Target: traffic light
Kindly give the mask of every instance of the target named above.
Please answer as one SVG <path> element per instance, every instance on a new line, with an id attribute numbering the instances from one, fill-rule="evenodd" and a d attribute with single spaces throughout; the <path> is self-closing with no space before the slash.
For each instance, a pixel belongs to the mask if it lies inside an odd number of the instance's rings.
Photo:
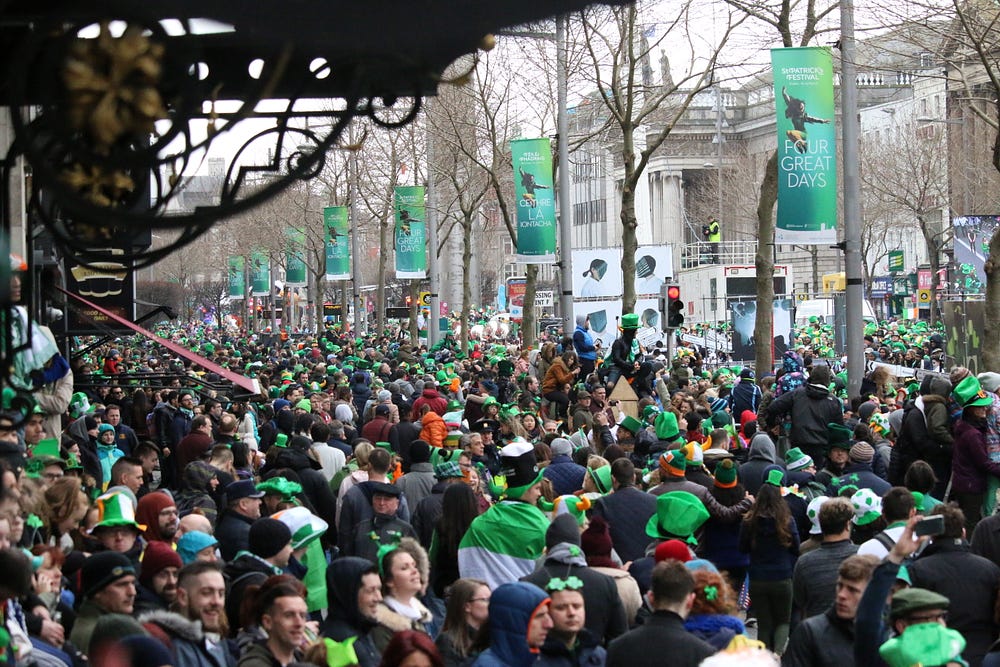
<path id="1" fill-rule="evenodd" d="M 684 312 L 685 305 L 681 298 L 680 285 L 670 284 L 667 288 L 667 325 L 670 329 L 681 327 L 684 322 Z"/>

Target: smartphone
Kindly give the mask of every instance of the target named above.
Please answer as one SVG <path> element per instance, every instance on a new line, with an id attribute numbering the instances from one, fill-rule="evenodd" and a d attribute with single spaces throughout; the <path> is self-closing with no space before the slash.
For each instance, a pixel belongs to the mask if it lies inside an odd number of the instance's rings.
<path id="1" fill-rule="evenodd" d="M 914 528 L 913 534 L 918 537 L 925 536 L 934 536 L 943 534 L 944 530 L 944 515 L 936 515 L 934 516 L 924 517 L 917 522 Z"/>

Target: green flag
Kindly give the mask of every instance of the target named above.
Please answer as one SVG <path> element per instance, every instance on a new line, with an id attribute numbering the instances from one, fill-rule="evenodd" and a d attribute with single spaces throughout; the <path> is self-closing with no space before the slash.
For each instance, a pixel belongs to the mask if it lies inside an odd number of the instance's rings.
<path id="1" fill-rule="evenodd" d="M 271 287 L 270 276 L 270 264 L 268 254 L 262 250 L 256 250 L 251 253 L 250 262 L 251 295 L 255 297 L 264 296 L 269 296 Z"/>
<path id="2" fill-rule="evenodd" d="M 426 277 L 426 249 L 427 245 L 425 219 L 424 186 L 403 186 L 395 188 L 395 231 L 396 273 L 398 279 L 422 279 Z"/>
<path id="3" fill-rule="evenodd" d="M 837 242 L 837 188 L 834 92 L 832 55 L 829 47 L 799 47 L 771 49 L 777 115 L 779 188 L 775 242 L 780 243 L 811 244 L 829 244 Z"/>
<path id="4" fill-rule="evenodd" d="M 229 297 L 233 299 L 242 299 L 245 295 L 245 258 L 241 256 L 230 256 L 228 259 L 228 269 Z"/>
<path id="5" fill-rule="evenodd" d="M 290 286 L 303 286 L 307 284 L 306 269 L 306 263 L 304 259 L 305 233 L 300 229 L 286 228 L 286 284 Z"/>
<path id="6" fill-rule="evenodd" d="M 556 221 L 555 200 L 552 176 L 552 159 L 550 143 L 547 138 L 515 140 L 511 142 L 514 171 L 515 193 L 517 201 L 517 262 L 529 264 L 551 264 L 556 262 Z"/>
<path id="7" fill-rule="evenodd" d="M 343 206 L 324 208 L 325 250 L 325 271 L 327 280 L 345 280 L 350 279 L 350 244 L 348 234 L 348 208 Z"/>

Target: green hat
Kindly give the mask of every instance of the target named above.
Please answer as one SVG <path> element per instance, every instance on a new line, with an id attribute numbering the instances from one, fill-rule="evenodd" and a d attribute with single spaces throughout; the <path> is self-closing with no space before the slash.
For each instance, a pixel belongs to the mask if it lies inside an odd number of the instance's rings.
<path id="1" fill-rule="evenodd" d="M 273 446 L 280 448 L 287 448 L 288 438 L 287 434 L 280 433 L 276 435 L 276 440 Z"/>
<path id="2" fill-rule="evenodd" d="M 98 497 L 96 503 L 99 510 L 99 521 L 93 529 L 95 532 L 99 529 L 123 526 L 129 526 L 135 528 L 137 532 L 145 531 L 147 527 L 136 523 L 135 518 L 135 507 L 131 499 L 122 492 L 112 492 Z"/>
<path id="3" fill-rule="evenodd" d="M 73 454 L 69 454 L 66 463 L 67 465 L 66 470 L 78 470 L 82 471 L 83 468 L 76 456 Z"/>
<path id="4" fill-rule="evenodd" d="M 890 667 L 916 667 L 936 665 L 944 665 L 954 662 L 966 665 L 961 655 L 966 645 L 966 641 L 960 632 L 937 623 L 932 622 L 908 626 L 900 636 L 890 639 L 879 648 L 879 654 Z"/>
<path id="5" fill-rule="evenodd" d="M 432 447 L 431 461 L 430 462 L 436 469 L 439 464 L 453 461 L 457 463 L 458 457 L 461 452 L 457 449 L 447 449 L 440 447 Z"/>
<path id="6" fill-rule="evenodd" d="M 894 621 L 916 612 L 935 609 L 948 610 L 950 606 L 950 600 L 946 597 L 935 592 L 921 588 L 908 588 L 893 594 L 890 610 L 890 618 Z"/>
<path id="7" fill-rule="evenodd" d="M 979 407 L 992 405 L 992 400 L 987 393 L 983 390 L 979 381 L 976 376 L 970 375 L 961 381 L 954 389 L 952 394 L 956 401 L 962 408 L 971 407 Z"/>
<path id="8" fill-rule="evenodd" d="M 648 405 L 643 408 L 642 415 L 642 419 L 650 424 L 652 424 L 655 419 L 661 412 L 660 408 L 655 405 Z"/>
<path id="9" fill-rule="evenodd" d="M 542 480 L 543 474 L 536 461 L 533 445 L 522 438 L 518 437 L 500 450 L 501 462 L 501 472 L 506 490 L 505 495 L 512 499 L 519 499 L 523 493 Z"/>
<path id="10" fill-rule="evenodd" d="M 631 416 L 625 416 L 619 425 L 619 428 L 623 428 L 634 434 L 638 434 L 643 428 L 643 424 L 637 419 Z"/>
<path id="11" fill-rule="evenodd" d="M 686 458 L 685 453 L 681 450 L 671 450 L 661 454 L 658 460 L 660 471 L 667 476 L 680 477 L 684 477 L 686 466 Z"/>
<path id="12" fill-rule="evenodd" d="M 303 410 L 307 412 L 311 412 L 312 408 L 311 401 L 307 399 L 302 399 L 296 403 L 295 408 Z"/>
<path id="13" fill-rule="evenodd" d="M 458 400 L 452 399 L 448 401 L 446 411 L 448 412 L 463 410 L 463 406 Z"/>
<path id="14" fill-rule="evenodd" d="M 809 456 L 802 452 L 800 448 L 796 447 L 789 450 L 785 455 L 786 469 L 792 472 L 800 470 L 814 465 L 813 459 Z"/>
<path id="15" fill-rule="evenodd" d="M 588 468 L 587 473 L 593 482 L 599 493 L 606 495 L 612 492 L 613 488 L 612 481 L 611 466 L 606 465 L 596 468 Z"/>
<path id="16" fill-rule="evenodd" d="M 638 329 L 639 323 L 639 316 L 633 313 L 623 314 L 621 321 L 621 328 L 624 330 L 633 330 Z"/>
<path id="17" fill-rule="evenodd" d="M 837 448 L 844 449 L 849 451 L 853 443 L 853 432 L 844 425 L 831 422 L 827 424 L 827 433 L 828 443 L 830 448 Z"/>
<path id="18" fill-rule="evenodd" d="M 723 459 L 716 467 L 714 473 L 714 485 L 723 488 L 734 488 L 737 484 L 738 468 L 735 462 L 731 459 Z"/>
<path id="19" fill-rule="evenodd" d="M 449 448 L 458 447 L 460 441 L 463 434 L 460 430 L 452 430 L 448 432 L 445 438 L 443 446 Z"/>
<path id="20" fill-rule="evenodd" d="M 692 494 L 684 491 L 672 491 L 660 495 L 657 499 L 657 511 L 648 521 L 646 527 L 646 535 L 654 539 L 670 539 L 674 538 L 687 539 L 692 538 L 694 533 L 709 517 L 709 513 L 702 501 Z"/>
<path id="21" fill-rule="evenodd" d="M 678 439 L 680 435 L 679 425 L 676 415 L 671 411 L 662 411 L 656 418 L 654 424 L 654 429 L 658 439 L 668 442 L 672 442 Z"/>
<path id="22" fill-rule="evenodd" d="M 869 488 L 860 488 L 850 497 L 855 514 L 853 521 L 856 525 L 863 526 L 868 525 L 876 521 L 881 517 L 882 511 L 881 497 Z"/>
<path id="23" fill-rule="evenodd" d="M 382 448 L 391 453 L 393 453 L 393 451 L 391 443 L 383 441 L 379 441 L 375 443 L 376 447 Z"/>
<path id="24" fill-rule="evenodd" d="M 60 443 L 58 439 L 54 438 L 42 439 L 31 451 L 31 456 L 35 458 L 44 459 L 57 459 L 61 462 L 65 463 L 60 456 Z"/>
<path id="25" fill-rule="evenodd" d="M 85 415 L 93 414 L 95 407 L 91 405 L 87 396 L 84 392 L 77 392 L 72 395 L 69 405 L 70 416 L 75 419 Z"/>
<path id="26" fill-rule="evenodd" d="M 437 480 L 441 480 L 457 478 L 464 478 L 463 472 L 457 461 L 446 461 L 433 466 L 434 475 Z"/>
<path id="27" fill-rule="evenodd" d="M 499 405 L 499 401 L 493 396 L 487 396 L 484 400 L 482 404 L 482 408 L 486 408 L 487 406 L 494 405 Z"/>
<path id="28" fill-rule="evenodd" d="M 587 518 L 586 513 L 591 507 L 590 499 L 585 496 L 578 496 L 571 494 L 556 497 L 551 504 L 551 508 L 544 507 L 542 501 L 539 502 L 539 506 L 546 511 L 551 511 L 553 518 L 563 514 L 567 514 L 573 517 L 580 526 L 584 524 Z"/>
<path id="29" fill-rule="evenodd" d="M 780 488 L 783 486 L 784 478 L 784 471 L 778 467 L 769 471 L 764 481 L 764 483 Z"/>
<path id="30" fill-rule="evenodd" d="M 262 492 L 266 495 L 280 495 L 283 502 L 297 502 L 296 496 L 302 493 L 302 488 L 301 484 L 291 481 L 283 477 L 273 477 L 262 482 L 256 485 L 257 492 Z"/>

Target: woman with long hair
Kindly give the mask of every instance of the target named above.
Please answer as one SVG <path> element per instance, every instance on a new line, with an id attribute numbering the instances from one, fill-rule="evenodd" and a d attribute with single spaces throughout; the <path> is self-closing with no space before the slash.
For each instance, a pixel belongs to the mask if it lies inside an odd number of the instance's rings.
<path id="1" fill-rule="evenodd" d="M 446 615 L 442 629 L 435 642 L 442 656 L 445 667 L 459 667 L 469 662 L 476 654 L 472 649 L 476 633 L 488 621 L 490 590 L 486 582 L 476 579 L 462 578 L 455 581 L 448 589 L 446 597 Z"/>
<path id="2" fill-rule="evenodd" d="M 799 537 L 791 512 L 781 494 L 781 470 L 772 470 L 760 488 L 754 504 L 744 518 L 739 537 L 739 550 L 750 555 L 748 570 L 750 595 L 758 624 L 757 636 L 771 651 L 782 652 L 788 638 L 792 604 L 792 576 L 799 549 Z"/>
<path id="3" fill-rule="evenodd" d="M 444 662 L 433 641 L 427 634 L 418 631 L 404 630 L 395 634 L 387 645 L 382 657 L 380 667 L 446 667 Z"/>
<path id="4" fill-rule="evenodd" d="M 90 506 L 87 496 L 81 489 L 79 477 L 67 476 L 52 483 L 39 498 L 34 513 L 43 520 L 44 544 L 60 547 L 64 554 L 68 554 L 81 545 L 81 538 L 79 531 L 80 522 L 84 519 Z"/>
<path id="5" fill-rule="evenodd" d="M 442 512 L 434 531 L 429 553 L 431 564 L 431 578 L 433 592 L 439 597 L 443 597 L 446 589 L 459 578 L 458 555 L 458 546 L 472 522 L 479 515 L 479 506 L 474 490 L 468 484 L 451 484 L 446 489 L 443 495 Z"/>
<path id="6" fill-rule="evenodd" d="M 552 408 L 550 416 L 555 419 L 564 419 L 568 418 L 569 394 L 579 371 L 579 366 L 576 353 L 570 350 L 565 352 L 560 356 L 554 359 L 548 369 L 542 382 L 542 395 L 549 401 Z"/>
<path id="7" fill-rule="evenodd" d="M 398 547 L 380 557 L 380 566 L 383 582 L 383 598 L 376 609 L 375 618 L 378 624 L 372 631 L 371 635 L 377 650 L 384 653 L 394 633 L 406 630 L 415 630 L 428 635 L 428 627 L 433 621 L 432 613 L 419 599 L 426 587 L 417 559 L 413 556 L 414 547 L 422 552 L 424 550 L 413 540 L 409 540 L 407 548 Z M 425 552 L 422 560 L 426 560 Z"/>

